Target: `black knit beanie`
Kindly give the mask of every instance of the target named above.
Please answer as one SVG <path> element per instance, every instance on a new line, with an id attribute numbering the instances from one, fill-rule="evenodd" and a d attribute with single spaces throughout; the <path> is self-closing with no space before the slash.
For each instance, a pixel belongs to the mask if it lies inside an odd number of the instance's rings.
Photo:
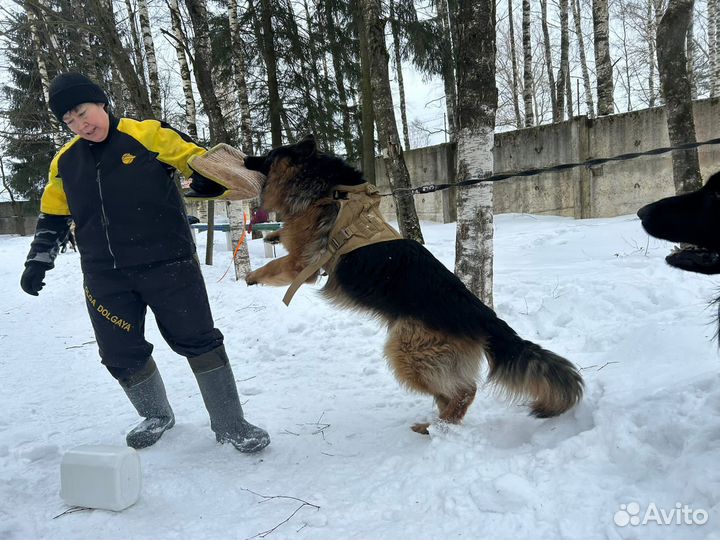
<path id="1" fill-rule="evenodd" d="M 54 78 L 50 85 L 49 91 L 50 107 L 53 112 L 62 123 L 62 116 L 75 107 L 83 103 L 108 103 L 108 99 L 104 91 L 96 84 L 84 75 L 74 72 L 59 74 Z"/>

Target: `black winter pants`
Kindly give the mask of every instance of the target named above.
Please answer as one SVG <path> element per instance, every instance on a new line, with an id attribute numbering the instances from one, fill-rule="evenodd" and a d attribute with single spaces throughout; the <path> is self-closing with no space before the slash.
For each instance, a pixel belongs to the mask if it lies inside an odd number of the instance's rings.
<path id="1" fill-rule="evenodd" d="M 161 334 L 172 350 L 183 356 L 191 358 L 213 350 L 223 344 L 223 335 L 214 325 L 205 286 L 198 262 L 194 259 L 181 259 L 128 268 L 84 273 L 84 286 L 86 301 L 102 362 L 116 379 L 127 379 L 144 367 L 154 348 L 144 337 L 146 311 L 149 306 L 155 316 Z"/>

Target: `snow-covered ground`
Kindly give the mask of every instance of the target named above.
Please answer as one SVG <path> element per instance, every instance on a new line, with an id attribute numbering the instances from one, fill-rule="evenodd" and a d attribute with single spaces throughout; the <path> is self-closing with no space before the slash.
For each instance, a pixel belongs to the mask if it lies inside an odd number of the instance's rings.
<path id="1" fill-rule="evenodd" d="M 20 538 L 105 539 L 179 538 L 410 539 L 490 538 L 720 538 L 720 356 L 714 341 L 713 310 L 707 303 L 717 295 L 719 280 L 673 270 L 663 263 L 670 245 L 647 237 L 634 216 L 579 221 L 555 217 L 503 215 L 496 218 L 495 308 L 521 335 L 568 357 L 583 370 L 587 394 L 578 408 L 554 420 L 533 420 L 523 407 L 500 402 L 488 391 L 480 392 L 463 425 L 434 429 L 428 438 L 410 431 L 411 423 L 435 417 L 432 399 L 407 393 L 394 380 L 381 354 L 385 331 L 375 321 L 329 307 L 311 286 L 303 286 L 288 308 L 281 303 L 282 289 L 249 287 L 222 276 L 230 262 L 222 234 L 217 235 L 214 267 L 203 266 L 217 325 L 223 331 L 248 418 L 269 430 L 273 443 L 260 455 L 248 456 L 215 442 L 197 387 L 185 360 L 170 351 L 151 320 L 147 328 L 178 422 L 154 447 L 140 451 L 144 485 L 140 501 L 123 512 L 83 511 L 55 517 L 67 510 L 58 493 L 62 453 L 79 444 L 121 444 L 136 415 L 118 386 L 100 364 L 84 302 L 77 253 L 62 254 L 37 299 L 21 292 L 18 283 L 30 239 L 0 235 L 0 386 L 0 539 Z M 452 268 L 454 225 L 422 224 L 429 250 Z M 263 265 L 261 240 L 249 243 L 254 266 Z M 648 518 L 648 524 L 620 526 L 631 518 Z"/>

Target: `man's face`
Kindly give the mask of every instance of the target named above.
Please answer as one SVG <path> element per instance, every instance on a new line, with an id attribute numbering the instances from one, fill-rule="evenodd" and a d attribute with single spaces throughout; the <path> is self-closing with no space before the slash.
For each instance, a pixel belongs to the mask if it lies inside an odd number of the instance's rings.
<path id="1" fill-rule="evenodd" d="M 68 111 L 63 117 L 63 122 L 69 127 L 72 132 L 86 140 L 97 143 L 104 141 L 107 137 L 109 130 L 109 115 L 105 110 L 103 104 L 89 103 L 83 103 Z"/>

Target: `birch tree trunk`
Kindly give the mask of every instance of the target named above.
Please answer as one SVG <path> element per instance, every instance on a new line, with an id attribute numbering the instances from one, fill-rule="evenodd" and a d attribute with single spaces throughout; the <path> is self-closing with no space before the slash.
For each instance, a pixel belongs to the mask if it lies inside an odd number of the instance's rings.
<path id="1" fill-rule="evenodd" d="M 516 128 L 519 129 L 523 127 L 522 118 L 520 114 L 519 101 L 519 71 L 517 61 L 514 27 L 513 4 L 513 0 L 507 0 L 508 4 L 509 37 L 510 41 L 510 49 L 512 72 L 512 97 Z"/>
<path id="2" fill-rule="evenodd" d="M 172 33 L 174 37 L 174 46 L 179 66 L 185 100 L 185 116 L 188 133 L 193 139 L 198 140 L 197 123 L 196 104 L 192 86 L 191 75 L 185 51 L 183 44 L 187 43 L 187 39 L 184 34 L 182 28 L 178 0 L 169 0 L 169 4 L 171 20 Z"/>
<path id="3" fill-rule="evenodd" d="M 714 41 L 715 63 L 715 68 L 712 76 L 713 86 L 713 96 L 716 96 L 720 94 L 720 0 L 711 0 L 715 3 L 714 32 Z"/>
<path id="4" fill-rule="evenodd" d="M 381 148 L 396 207 L 400 232 L 404 238 L 415 240 L 420 243 L 424 242 L 412 195 L 410 177 L 405 163 L 397 129 L 390 85 L 388 67 L 389 60 L 384 32 L 385 22 L 381 10 L 380 0 L 363 0 L 368 42 L 374 107 Z"/>
<path id="5" fill-rule="evenodd" d="M 608 0 L 593 0 L 593 18 L 596 74 L 597 80 L 598 117 L 614 113 L 614 93 L 613 68 L 610 54 L 609 35 L 609 23 Z"/>
<path id="6" fill-rule="evenodd" d="M 137 0 L 138 4 L 140 26 L 143 38 L 143 42 L 148 72 L 148 76 L 150 89 L 150 96 L 152 108 L 156 119 L 162 118 L 162 100 L 160 88 L 160 82 L 154 43 L 152 37 L 147 0 Z"/>
<path id="7" fill-rule="evenodd" d="M 399 24 L 396 18 L 394 8 L 396 0 L 389 0 L 391 33 L 393 38 L 393 44 L 394 58 L 397 80 L 399 91 L 399 102 L 401 117 L 401 123 L 403 134 L 403 139 L 406 151 L 410 149 L 410 145 L 406 105 L 404 82 L 402 70 L 401 45 Z"/>
<path id="8" fill-rule="evenodd" d="M 715 97 L 720 89 L 720 73 L 718 69 L 718 62 L 720 59 L 718 53 L 718 47 L 720 36 L 718 29 L 720 28 L 718 10 L 720 6 L 720 0 L 707 0 L 708 21 L 707 26 L 708 53 L 709 59 L 709 78 L 710 96 Z"/>
<path id="9" fill-rule="evenodd" d="M 623 47 L 625 71 L 625 92 L 627 103 L 627 111 L 632 111 L 632 92 L 630 66 L 630 62 L 629 41 L 627 27 L 627 17 L 623 15 L 621 18 L 621 23 L 623 32 L 622 47 Z M 620 81 L 622 85 L 622 77 Z"/>
<path id="10" fill-rule="evenodd" d="M 708 39 L 710 46 L 711 53 L 710 92 L 712 97 L 720 95 L 720 0 L 708 0 L 708 9 L 711 14 L 708 18 Z"/>
<path id="11" fill-rule="evenodd" d="M 458 94 L 459 126 L 457 152 L 458 168 L 458 181 L 481 177 L 492 173 L 495 118 L 498 95 L 495 80 L 496 40 L 494 0 L 460 0 L 458 18 Z M 458 188 L 457 193 L 457 223 L 455 272 L 465 285 L 488 306 L 493 307 L 493 187 L 491 183 L 482 183 L 470 188 Z"/>
<path id="12" fill-rule="evenodd" d="M 685 44 L 690 17 L 694 6 L 694 0 L 670 0 L 668 7 L 658 26 L 657 41 L 658 64 L 661 86 L 666 108 L 669 140 L 672 145 L 696 142 L 695 127 L 690 85 L 687 69 L 687 60 L 685 50 Z M 677 194 L 693 191 L 702 186 L 697 149 L 673 151 L 672 155 L 674 184 Z"/>
<path id="13" fill-rule="evenodd" d="M 687 31 L 686 40 L 687 68 L 688 78 L 691 91 L 691 99 L 697 99 L 697 91 L 694 71 L 695 69 L 695 54 L 694 25 L 694 11 L 690 11 L 690 18 Z"/>
<path id="14" fill-rule="evenodd" d="M 244 47 L 244 43 L 238 19 L 238 9 L 237 0 L 229 0 L 228 11 L 230 34 L 230 45 L 233 52 L 232 56 L 233 66 L 233 74 L 240 108 L 241 122 L 241 140 L 242 150 L 248 154 L 253 154 L 252 131 L 252 121 L 250 113 L 249 96 L 246 75 L 246 67 Z"/>
<path id="15" fill-rule="evenodd" d="M 653 13 L 653 6 L 656 0 L 647 0 L 646 13 L 646 39 L 648 46 L 648 54 L 647 58 L 649 67 L 648 82 L 649 107 L 655 107 L 656 92 L 655 87 L 655 77 L 656 61 L 655 46 L 656 32 L 655 17 Z"/>
<path id="16" fill-rule="evenodd" d="M 448 127 L 448 138 L 451 143 L 456 142 L 457 132 L 457 93 L 455 71 L 456 60 L 455 57 L 447 0 L 436 0 L 436 8 L 441 25 L 442 37 L 442 44 L 441 48 L 442 60 L 442 75 L 444 86 Z"/>
<path id="17" fill-rule="evenodd" d="M 552 111 L 553 122 L 559 122 L 561 119 L 557 106 L 556 84 L 554 76 L 554 70 L 552 60 L 549 31 L 547 19 L 547 0 L 540 0 L 541 10 L 541 21 L 543 36 L 545 63 L 549 86 Z"/>
<path id="18" fill-rule="evenodd" d="M 130 101 L 134 107 L 137 114 L 144 118 L 153 118 L 153 113 L 146 87 L 134 68 L 127 52 L 119 36 L 111 1 L 97 0 L 87 0 L 96 18 L 98 24 L 97 28 L 100 38 L 104 40 L 111 55 L 113 62 L 125 84 Z"/>
<path id="19" fill-rule="evenodd" d="M 245 225 L 247 212 L 247 204 L 241 201 L 226 201 L 226 209 L 229 225 L 233 252 L 242 237 Z M 247 236 L 238 249 L 238 251 L 233 258 L 236 281 L 244 281 L 245 276 L 251 271 L 251 264 L 248 249 Z"/>
<path id="20" fill-rule="evenodd" d="M 525 127 L 529 127 L 534 125 L 533 103 L 533 96 L 534 82 L 532 68 L 532 51 L 531 28 L 531 15 L 530 0 L 523 0 L 522 4 L 523 8 L 522 16 L 523 55 L 523 73 L 524 79 L 523 88 Z"/>
<path id="21" fill-rule="evenodd" d="M 584 40 L 582 29 L 579 0 L 571 0 L 573 9 L 573 14 L 575 25 L 575 31 L 577 36 L 579 53 L 583 80 L 586 111 L 588 118 L 594 118 L 594 106 L 590 79 L 586 56 Z M 580 113 L 578 105 L 578 115 Z"/>
<path id="22" fill-rule="evenodd" d="M 44 31 L 40 33 L 45 35 L 45 43 L 48 47 L 51 58 L 50 65 L 54 64 L 58 70 L 68 70 L 67 61 L 63 54 L 60 54 L 61 50 L 56 34 L 52 31 L 50 22 L 45 17 L 41 17 L 38 21 L 38 23 L 43 23 Z M 47 5 L 46 0 L 37 0 L 37 3 L 42 10 L 50 9 Z M 66 4 L 61 4 L 61 13 L 66 14 L 69 8 Z"/>
<path id="23" fill-rule="evenodd" d="M 49 92 L 50 80 L 43 50 L 43 45 L 38 26 L 38 19 L 30 5 L 26 2 L 24 6 L 28 19 L 35 51 L 35 57 L 38 67 L 45 105 L 53 131 L 52 136 L 53 145 L 57 151 L 62 146 L 62 139 L 61 137 L 62 129 L 55 115 L 49 107 L 50 101 Z"/>

